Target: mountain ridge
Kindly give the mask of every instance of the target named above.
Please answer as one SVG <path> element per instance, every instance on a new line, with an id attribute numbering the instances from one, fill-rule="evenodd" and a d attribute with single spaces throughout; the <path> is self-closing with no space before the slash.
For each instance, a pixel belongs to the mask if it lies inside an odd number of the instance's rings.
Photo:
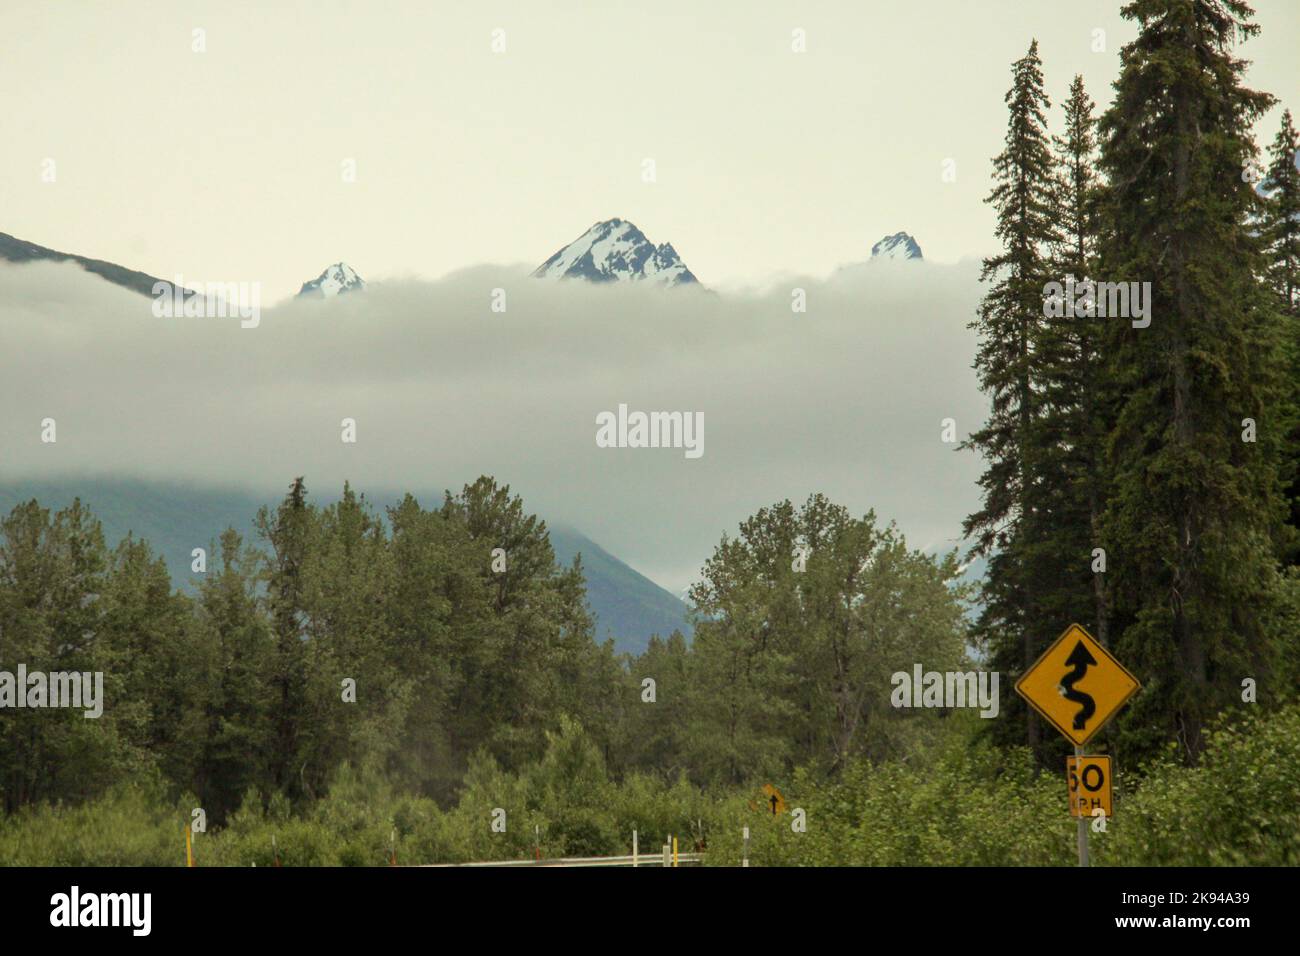
<path id="1" fill-rule="evenodd" d="M 656 246 L 631 221 L 615 218 L 596 222 L 579 237 L 558 250 L 530 273 L 530 277 L 555 280 L 580 278 L 595 283 L 633 282 L 668 287 L 692 286 L 705 289 L 669 241 Z M 123 288 L 152 297 L 155 284 L 166 280 L 110 262 L 58 251 L 0 232 L 0 259 L 17 264 L 40 261 L 74 262 L 89 272 Z M 367 282 L 342 259 L 326 267 L 318 277 L 303 283 L 295 298 L 326 298 L 367 288 Z M 923 254 L 916 240 L 904 231 L 884 237 L 872 246 L 870 260 L 923 261 Z"/>
<path id="2" fill-rule="evenodd" d="M 119 286 L 152 298 L 155 283 L 165 281 L 139 271 L 129 269 L 114 263 L 61 252 L 0 232 L 0 259 L 18 264 L 40 261 L 61 262 L 75 262 L 85 270 Z"/>

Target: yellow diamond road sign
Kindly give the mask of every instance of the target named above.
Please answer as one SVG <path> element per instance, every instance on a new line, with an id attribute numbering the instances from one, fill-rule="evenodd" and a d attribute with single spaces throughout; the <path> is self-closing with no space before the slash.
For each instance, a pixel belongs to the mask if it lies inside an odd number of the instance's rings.
<path id="1" fill-rule="evenodd" d="M 1016 691 L 1067 738 L 1082 747 L 1140 687 L 1139 682 L 1103 647 L 1079 625 L 1073 624 L 1026 672 L 1015 685 Z"/>
<path id="2" fill-rule="evenodd" d="M 785 809 L 785 803 L 782 795 L 778 789 L 773 785 L 769 784 L 765 784 L 762 789 L 762 793 L 764 794 L 765 810 L 769 810 L 775 816 L 784 813 Z"/>

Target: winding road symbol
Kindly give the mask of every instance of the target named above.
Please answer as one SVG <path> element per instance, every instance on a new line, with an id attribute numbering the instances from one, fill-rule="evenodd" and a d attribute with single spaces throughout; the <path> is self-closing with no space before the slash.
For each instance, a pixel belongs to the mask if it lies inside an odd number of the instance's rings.
<path id="1" fill-rule="evenodd" d="M 1082 705 L 1073 720 L 1073 729 L 1080 731 L 1084 730 L 1088 721 L 1095 713 L 1096 707 L 1093 697 L 1088 694 L 1074 689 L 1074 684 L 1084 677 L 1089 666 L 1095 666 L 1097 661 L 1088 650 L 1080 639 L 1065 661 L 1066 666 L 1074 668 L 1059 681 L 1063 698 Z"/>
<path id="2" fill-rule="evenodd" d="M 1080 625 L 1074 623 L 1031 664 L 1015 683 L 1016 692 L 1065 737 L 1078 746 L 1086 744 L 1140 688 L 1140 682 L 1122 666 L 1111 651 L 1095 639 Z"/>

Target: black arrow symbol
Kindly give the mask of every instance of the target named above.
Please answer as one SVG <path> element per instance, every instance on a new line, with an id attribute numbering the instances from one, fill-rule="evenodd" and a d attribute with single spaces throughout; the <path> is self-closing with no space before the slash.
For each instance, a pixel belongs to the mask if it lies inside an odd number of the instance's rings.
<path id="1" fill-rule="evenodd" d="M 772 806 L 772 811 L 773 815 L 777 815 L 778 798 L 775 794 L 770 797 L 770 801 Z"/>
<path id="2" fill-rule="evenodd" d="M 1096 709 L 1094 699 L 1088 694 L 1074 690 L 1073 685 L 1084 677 L 1088 667 L 1098 663 L 1090 653 L 1082 641 L 1078 641 L 1065 663 L 1073 668 L 1060 682 L 1064 698 L 1082 705 L 1080 711 L 1074 716 L 1073 729 L 1083 730 Z"/>

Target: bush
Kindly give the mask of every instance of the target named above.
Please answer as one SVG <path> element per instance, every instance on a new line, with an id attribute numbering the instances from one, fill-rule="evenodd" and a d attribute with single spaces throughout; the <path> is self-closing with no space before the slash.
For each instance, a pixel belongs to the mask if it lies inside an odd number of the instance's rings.
<path id="1" fill-rule="evenodd" d="M 1146 769 L 1134 794 L 1117 807 L 1116 818 L 1108 833 L 1096 835 L 1100 860 L 1117 865 L 1248 866 L 1294 866 L 1300 863 L 1300 788 L 1294 768 L 1300 764 L 1300 705 L 1292 704 L 1274 712 L 1253 710 L 1235 719 L 1223 719 L 1208 735 L 1206 754 L 1200 766 L 1190 769 L 1173 764 L 1172 756 Z"/>
<path id="2" fill-rule="evenodd" d="M 150 787 L 122 784 L 95 801 L 75 806 L 47 805 L 26 808 L 0 822 L 0 864 L 11 866 L 164 866 L 184 864 L 184 832 L 189 820 L 189 811 L 164 804 Z"/>
<path id="3" fill-rule="evenodd" d="M 1037 772 L 1027 750 L 1001 751 L 958 734 L 904 762 L 853 762 L 833 781 L 802 770 L 782 786 L 788 808 L 806 811 L 807 832 L 793 833 L 790 812 L 774 819 L 756 786 L 728 792 L 702 791 L 682 779 L 670 784 L 655 776 L 631 775 L 620 784 L 609 779 L 600 753 L 577 724 L 566 724 L 550 736 L 543 758 L 518 774 L 506 773 L 486 754 L 473 759 L 457 804 L 446 811 L 427 798 L 396 793 L 380 773 L 341 768 L 325 795 L 296 814 L 282 796 L 249 792 L 226 826 L 193 837 L 197 865 L 273 866 L 273 837 L 283 866 L 386 865 L 394 848 L 401 864 L 533 858 L 536 827 L 546 857 L 628 854 L 634 828 L 645 856 L 656 857 L 667 834 L 677 835 L 681 853 L 704 843 L 708 865 L 739 865 L 745 827 L 749 827 L 751 865 L 971 866 L 1072 865 L 1075 861 L 1075 824 L 1068 815 L 1064 774 Z M 1107 832 L 1090 834 L 1095 865 L 1295 865 L 1300 863 L 1300 790 L 1292 769 L 1300 763 L 1300 705 L 1270 712 L 1254 711 L 1216 724 L 1200 767 L 1182 767 L 1169 758 L 1126 773 Z M 0 863 L 4 865 L 184 866 L 184 832 L 195 800 L 166 801 L 157 782 L 118 787 L 90 804 L 28 808 L 0 822 Z M 507 811 L 505 833 L 491 830 L 492 811 L 499 807 Z"/>

